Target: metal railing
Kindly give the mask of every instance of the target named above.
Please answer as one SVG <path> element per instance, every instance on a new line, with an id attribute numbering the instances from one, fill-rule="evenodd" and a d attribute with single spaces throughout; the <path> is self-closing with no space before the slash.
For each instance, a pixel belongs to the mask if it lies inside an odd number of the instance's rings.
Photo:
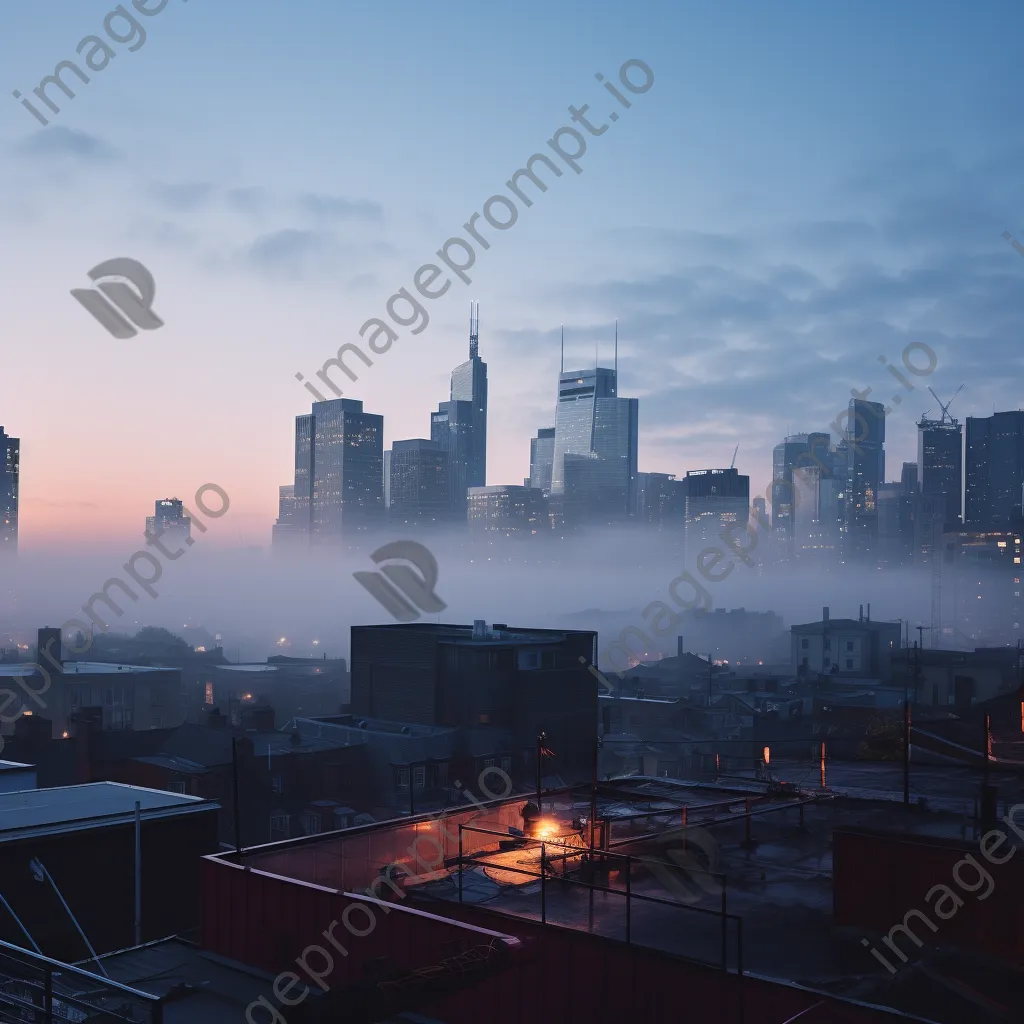
<path id="1" fill-rule="evenodd" d="M 61 1022 L 93 1020 L 131 1024 L 163 1024 L 163 999 L 88 971 L 0 941 L 0 1020 L 25 1024 L 57 1024 Z"/>
<path id="2" fill-rule="evenodd" d="M 645 858 L 564 844 L 556 841 L 533 839 L 471 825 L 460 825 L 459 834 L 458 880 L 459 902 L 464 902 L 463 874 L 465 866 L 480 866 L 540 880 L 540 919 L 542 924 L 549 924 L 548 901 L 549 880 L 554 879 L 562 885 L 578 886 L 591 893 L 605 893 L 623 898 L 625 902 L 625 940 L 628 945 L 635 942 L 633 923 L 633 904 L 657 905 L 717 918 L 720 922 L 720 953 L 718 961 L 698 958 L 692 958 L 711 966 L 717 966 L 725 973 L 731 973 L 728 954 L 728 929 L 730 921 L 735 923 L 736 933 L 735 973 L 743 978 L 743 948 L 742 917 L 728 912 L 725 879 L 724 875 L 716 875 L 721 884 L 720 907 L 714 910 L 659 896 L 636 892 L 632 886 L 633 869 L 649 870 L 649 860 Z M 495 836 L 498 840 L 515 842 L 518 849 L 540 848 L 540 871 L 532 871 L 527 868 L 491 863 L 486 858 L 495 851 L 483 851 L 466 856 L 463 849 L 463 832 Z M 597 861 L 617 862 L 623 865 L 624 886 L 620 888 L 585 879 L 559 875 L 549 870 L 548 865 L 557 860 L 580 859 L 587 856 L 591 869 Z M 591 909 L 588 931 L 594 931 L 593 909 Z M 642 942 L 637 944 L 660 950 L 665 947 Z M 556 851 L 552 856 L 549 852 L 553 846 Z"/>

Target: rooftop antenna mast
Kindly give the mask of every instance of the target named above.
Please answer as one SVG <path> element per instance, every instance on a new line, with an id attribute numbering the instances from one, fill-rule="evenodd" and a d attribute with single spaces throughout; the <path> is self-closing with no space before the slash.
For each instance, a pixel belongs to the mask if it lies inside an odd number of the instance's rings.
<path id="1" fill-rule="evenodd" d="M 561 353 L 560 368 L 560 372 L 564 372 L 564 325 L 561 325 Z"/>
<path id="2" fill-rule="evenodd" d="M 615 332 L 614 355 L 614 369 L 616 381 L 616 392 L 617 390 L 617 363 L 618 341 L 618 322 L 616 317 L 615 324 Z"/>
<path id="3" fill-rule="evenodd" d="M 738 443 L 735 449 L 730 466 L 730 469 L 734 468 L 735 464 L 736 457 L 738 453 L 739 444 Z"/>
<path id="4" fill-rule="evenodd" d="M 474 316 L 474 305 L 471 300 L 470 311 L 469 352 L 470 360 L 478 358 L 479 326 L 479 302 L 476 303 L 476 311 Z"/>

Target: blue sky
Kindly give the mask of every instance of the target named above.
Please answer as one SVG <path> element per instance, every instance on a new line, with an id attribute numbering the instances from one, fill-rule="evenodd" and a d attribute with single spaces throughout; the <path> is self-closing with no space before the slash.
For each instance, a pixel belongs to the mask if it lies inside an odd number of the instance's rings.
<path id="1" fill-rule="evenodd" d="M 112 43 L 117 56 L 43 129 L 9 93 L 27 94 L 89 34 L 100 33 L 112 2 L 52 0 L 3 7 L 8 104 L 0 108 L 0 223 L 4 284 L 0 424 L 23 439 L 23 539 L 30 545 L 62 537 L 136 530 L 152 499 L 215 481 L 229 491 L 239 541 L 267 543 L 278 484 L 290 482 L 293 417 L 309 407 L 295 372 L 311 376 L 468 218 L 569 119 L 567 105 L 588 103 L 599 120 L 617 107 L 595 78 L 636 57 L 652 67 L 656 83 L 600 137 L 590 139 L 579 176 L 568 171 L 478 258 L 472 286 L 457 283 L 431 306 L 428 330 L 402 339 L 346 393 L 385 416 L 386 440 L 424 435 L 453 365 L 465 358 L 468 300 L 481 302 L 481 346 L 491 377 L 489 483 L 518 482 L 528 470 L 529 436 L 552 421 L 560 323 L 566 323 L 567 366 L 610 358 L 613 319 L 620 322 L 620 394 L 640 396 L 640 469 L 679 473 L 736 460 L 761 494 L 769 480 L 771 447 L 788 431 L 825 429 L 857 387 L 887 401 L 897 388 L 877 359 L 896 362 L 908 341 L 925 341 L 939 357 L 929 383 L 944 397 L 967 382 L 952 410 L 963 416 L 1019 406 L 1024 261 L 1000 236 L 1007 229 L 1024 239 L 1024 146 L 1020 118 L 1020 3 L 590 3 L 444 4 L 175 0 L 143 23 L 148 38 L 136 52 Z M 155 274 L 162 329 L 124 342 L 109 338 L 68 295 L 93 265 L 119 255 L 140 259 Z M 914 419 L 935 404 L 922 390 L 889 419 L 889 478 L 915 453 Z"/>

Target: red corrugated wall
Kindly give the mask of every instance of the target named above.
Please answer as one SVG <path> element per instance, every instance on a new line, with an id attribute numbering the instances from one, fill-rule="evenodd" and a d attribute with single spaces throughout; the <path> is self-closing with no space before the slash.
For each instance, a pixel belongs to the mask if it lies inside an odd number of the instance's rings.
<path id="1" fill-rule="evenodd" d="M 649 1024 L 739 1024 L 740 980 L 665 954 L 596 936 L 498 914 L 483 908 L 443 904 L 444 918 L 399 906 L 386 915 L 375 905 L 378 924 L 370 934 L 354 938 L 340 926 L 335 932 L 349 956 L 334 955 L 334 971 L 326 980 L 331 986 L 361 979 L 366 962 L 387 956 L 407 969 L 432 965 L 455 951 L 485 944 L 494 933 L 517 936 L 523 942 L 505 967 L 469 984 L 459 992 L 419 1007 L 419 1011 L 454 1024 L 518 1024 L 531 1020 L 558 1020 L 560 1024 L 588 1024 L 608 1020 L 642 1021 Z M 234 865 L 213 856 L 203 862 L 204 903 L 202 944 L 205 949 L 273 973 L 296 969 L 295 959 L 311 944 L 328 945 L 320 934 L 352 904 L 371 905 L 370 901 Z M 780 1024 L 823 998 L 797 988 L 746 977 L 742 982 L 746 1024 Z M 840 1019 L 846 1024 L 881 1024 L 892 1017 L 844 1003 L 841 1018 L 832 1017 L 825 1006 L 806 1018 L 810 1024 Z M 367 918 L 360 912 L 352 914 L 352 923 L 361 928 Z M 318 971 L 321 960 L 312 953 L 309 963 Z"/>
<path id="2" fill-rule="evenodd" d="M 912 928 L 920 939 L 983 950 L 1024 966 L 1024 850 L 1019 849 L 1003 866 L 991 863 L 982 855 L 979 844 L 946 839 L 850 829 L 835 829 L 833 835 L 834 885 L 834 915 L 836 924 L 861 927 L 886 935 L 912 908 L 923 912 L 938 928 L 934 933 L 919 918 Z M 954 868 L 968 853 L 991 877 L 994 888 L 986 900 L 976 898 L 990 887 L 984 882 L 976 895 L 966 890 L 954 879 Z M 933 912 L 939 895 L 924 899 L 933 886 L 946 884 L 964 903 L 945 921 Z M 1000 825 L 1009 837 L 998 850 L 988 848 L 999 860 L 1008 854 L 1015 836 L 1008 826 Z M 959 872 L 967 887 L 978 884 L 978 872 L 966 863 Z M 906 953 L 917 948 L 908 937 L 893 938 Z M 951 901 L 941 907 L 948 914 Z"/>

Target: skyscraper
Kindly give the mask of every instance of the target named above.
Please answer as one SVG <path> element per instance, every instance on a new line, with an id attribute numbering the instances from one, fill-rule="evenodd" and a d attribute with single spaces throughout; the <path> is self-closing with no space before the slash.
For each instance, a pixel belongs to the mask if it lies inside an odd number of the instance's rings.
<path id="1" fill-rule="evenodd" d="M 278 518 L 272 529 L 272 544 L 277 545 L 293 542 L 302 535 L 297 522 L 295 492 L 295 486 L 292 484 L 279 486 L 279 513 Z"/>
<path id="2" fill-rule="evenodd" d="M 183 502 L 176 498 L 168 498 L 155 501 L 155 515 L 146 519 L 145 535 L 160 537 L 166 535 L 170 535 L 172 539 L 178 539 L 187 540 L 191 538 L 191 519 L 185 515 Z"/>
<path id="3" fill-rule="evenodd" d="M 474 439 L 475 417 L 473 403 L 466 401 L 441 402 L 437 411 L 431 414 L 431 439 L 446 453 L 448 501 L 449 512 L 455 520 L 465 519 Z"/>
<path id="4" fill-rule="evenodd" d="M 487 365 L 479 358 L 479 303 L 474 314 L 472 303 L 470 317 L 469 359 L 455 368 L 451 375 L 450 400 L 454 402 L 467 402 L 471 404 L 469 419 L 469 431 L 465 454 L 466 487 L 481 487 L 486 485 L 487 414 L 488 396 Z"/>
<path id="5" fill-rule="evenodd" d="M 685 540 L 687 561 L 694 564 L 701 551 L 707 547 L 721 547 L 723 532 L 733 523 L 747 524 L 749 517 L 749 477 L 738 473 L 735 468 L 688 471 L 683 481 L 685 508 Z M 730 537 L 737 537 L 737 531 L 732 531 Z"/>
<path id="6" fill-rule="evenodd" d="M 947 524 L 952 528 L 960 524 L 962 511 L 962 458 L 963 438 L 961 424 L 944 410 L 941 419 L 935 420 L 923 417 L 918 424 L 918 456 L 917 463 L 920 480 L 919 493 L 944 496 L 943 511 L 943 526 Z"/>
<path id="7" fill-rule="evenodd" d="M 392 523 L 424 525 L 450 520 L 450 507 L 447 474 L 447 451 L 438 443 L 424 438 L 393 441 L 389 463 L 390 519 Z"/>
<path id="8" fill-rule="evenodd" d="M 16 552 L 18 543 L 19 472 L 20 460 L 20 439 L 6 435 L 3 426 L 0 426 L 0 554 L 5 551 Z"/>
<path id="9" fill-rule="evenodd" d="M 545 495 L 550 494 L 552 482 L 552 471 L 554 454 L 555 428 L 539 428 L 536 437 L 531 439 L 530 454 L 530 471 L 529 486 L 543 491 Z"/>
<path id="10" fill-rule="evenodd" d="M 313 403 L 311 413 L 295 417 L 295 477 L 292 498 L 295 534 L 318 543 L 336 542 L 373 528 L 383 523 L 383 416 L 364 412 L 361 400 L 335 399 Z"/>
<path id="11" fill-rule="evenodd" d="M 615 367 L 561 372 L 559 378 L 552 470 L 551 494 L 562 501 L 566 521 L 612 523 L 633 516 L 637 506 L 637 481 L 638 400 L 617 397 L 617 329 L 616 325 Z"/>
<path id="12" fill-rule="evenodd" d="M 796 468 L 814 467 L 819 470 L 819 478 L 831 479 L 833 465 L 829 449 L 830 437 L 829 432 L 812 432 L 787 436 L 773 451 L 772 510 L 772 530 L 776 537 L 780 556 L 787 557 L 792 553 L 795 533 L 797 493 L 794 489 L 793 473 Z M 804 519 L 818 523 L 820 511 L 818 505 L 819 488 L 816 482 L 807 494 L 814 494 L 815 508 L 805 510 Z"/>
<path id="13" fill-rule="evenodd" d="M 1009 526 L 1014 507 L 1022 504 L 1022 487 L 1024 483 L 1024 411 L 994 413 L 991 417 L 968 417 L 966 421 L 965 492 L 965 522 L 972 527 Z"/>
<path id="14" fill-rule="evenodd" d="M 846 498 L 847 552 L 853 558 L 873 559 L 877 554 L 879 489 L 884 481 L 885 410 L 883 404 L 857 399 L 850 399 L 846 433 L 848 459 Z"/>

